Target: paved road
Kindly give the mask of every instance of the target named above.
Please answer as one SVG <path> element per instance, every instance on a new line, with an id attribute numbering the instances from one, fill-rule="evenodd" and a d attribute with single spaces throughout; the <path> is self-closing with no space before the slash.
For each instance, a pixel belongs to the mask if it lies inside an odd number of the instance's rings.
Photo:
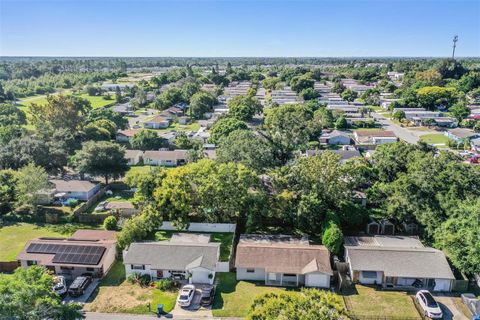
<path id="1" fill-rule="evenodd" d="M 153 315 L 144 315 L 122 314 L 111 314 L 101 313 L 87 312 L 85 315 L 87 320 L 148 320 L 159 319 Z M 193 313 L 187 316 L 171 316 L 173 315 L 162 316 L 161 319 L 176 319 L 180 320 L 195 319 L 199 319 L 203 320 L 208 319 L 235 320 L 240 320 L 243 318 L 207 318 L 200 316 L 198 317 Z"/>
<path id="2" fill-rule="evenodd" d="M 382 115 L 378 113 L 373 112 L 372 114 L 382 126 L 385 130 L 388 130 L 393 131 L 398 138 L 412 144 L 416 144 L 419 140 L 419 138 L 420 134 L 408 130 L 394 123 L 390 120 L 386 118 Z"/>
<path id="3" fill-rule="evenodd" d="M 130 128 L 132 128 L 137 124 L 143 127 L 143 122 L 147 119 L 151 117 L 154 115 L 159 114 L 159 111 L 154 109 L 147 109 L 147 112 L 144 114 L 137 115 L 133 117 L 129 117 L 127 118 L 129 123 Z"/>

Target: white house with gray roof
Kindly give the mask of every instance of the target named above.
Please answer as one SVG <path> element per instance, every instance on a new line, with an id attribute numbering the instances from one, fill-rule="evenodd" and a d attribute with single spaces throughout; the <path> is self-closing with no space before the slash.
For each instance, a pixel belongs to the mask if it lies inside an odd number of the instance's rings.
<path id="1" fill-rule="evenodd" d="M 384 288 L 415 289 L 425 288 L 431 291 L 451 291 L 455 278 L 443 252 L 436 249 L 424 246 L 417 237 L 395 236 L 377 236 L 345 237 L 345 260 L 349 266 L 349 271 L 352 281 L 364 284 L 374 284 L 383 286 Z M 414 282 L 421 283 L 420 287 L 413 287 Z"/>
<path id="2" fill-rule="evenodd" d="M 131 244 L 123 253 L 124 264 L 127 276 L 134 273 L 141 274 L 149 274 L 153 280 L 168 278 L 179 280 L 188 279 L 190 283 L 213 284 L 220 255 L 220 243 L 216 243 L 210 242 L 210 235 L 204 234 L 179 233 L 173 235 L 169 241 L 146 242 L 136 242 Z"/>

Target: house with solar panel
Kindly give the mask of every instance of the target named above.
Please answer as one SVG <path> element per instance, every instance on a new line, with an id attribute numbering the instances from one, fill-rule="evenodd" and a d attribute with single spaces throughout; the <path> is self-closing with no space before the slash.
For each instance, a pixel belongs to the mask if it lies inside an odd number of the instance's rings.
<path id="1" fill-rule="evenodd" d="M 21 253 L 16 257 L 20 267 L 28 267 L 34 265 L 40 265 L 45 267 L 57 275 L 61 275 L 68 279 L 72 279 L 83 274 L 88 274 L 94 277 L 101 277 L 106 274 L 113 264 L 116 256 L 116 232 L 112 231 L 98 230 L 78 230 L 69 238 L 59 238 L 43 237 L 28 241 Z"/>

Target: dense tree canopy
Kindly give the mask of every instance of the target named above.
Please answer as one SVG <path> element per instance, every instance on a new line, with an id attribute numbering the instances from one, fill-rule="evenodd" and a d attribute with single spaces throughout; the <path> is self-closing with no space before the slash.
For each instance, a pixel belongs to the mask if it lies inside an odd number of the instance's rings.
<path id="1" fill-rule="evenodd" d="M 37 319 L 70 320 L 82 319 L 84 318 L 81 312 L 81 305 L 74 303 L 61 304 L 61 299 L 52 289 L 54 285 L 54 278 L 43 267 L 37 266 L 32 266 L 28 268 L 17 268 L 12 275 L 0 275 L 0 315 L 6 319 L 19 319 L 24 320 Z"/>
<path id="2" fill-rule="evenodd" d="M 259 134 L 248 130 L 236 130 L 229 134 L 227 137 L 220 139 L 217 150 L 217 160 L 224 163 L 231 162 L 236 162 L 241 163 L 248 167 L 253 169 L 258 172 L 262 172 L 267 168 L 272 167 L 276 162 L 274 156 L 273 150 L 268 140 Z"/>
<path id="3" fill-rule="evenodd" d="M 116 179 L 122 176 L 127 169 L 127 161 L 125 158 L 125 149 L 119 145 L 115 143 L 104 141 L 96 142 L 90 141 L 84 143 L 81 150 L 77 151 L 72 160 L 72 163 L 79 172 L 83 174 L 88 173 L 92 175 L 98 175 L 104 177 L 107 184 L 110 178 Z"/>
<path id="4" fill-rule="evenodd" d="M 300 292 L 292 292 L 268 293 L 260 296 L 255 299 L 247 316 L 248 320 L 302 320 L 306 319 L 325 320 L 349 320 L 348 313 L 344 305 L 342 298 L 333 293 L 328 292 L 315 289 L 305 289 Z"/>

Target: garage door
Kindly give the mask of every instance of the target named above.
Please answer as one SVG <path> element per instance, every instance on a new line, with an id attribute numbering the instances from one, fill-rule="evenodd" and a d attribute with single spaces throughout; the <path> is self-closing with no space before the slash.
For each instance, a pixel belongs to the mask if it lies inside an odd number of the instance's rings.
<path id="1" fill-rule="evenodd" d="M 305 285 L 311 287 L 319 287 L 328 288 L 330 285 L 330 278 L 328 275 L 317 273 L 319 274 L 307 274 L 305 278 Z"/>
<path id="2" fill-rule="evenodd" d="M 196 283 L 207 284 L 211 282 L 211 279 L 209 279 L 209 276 L 211 272 L 205 271 L 193 271 L 192 274 L 191 282 L 194 283 Z"/>

